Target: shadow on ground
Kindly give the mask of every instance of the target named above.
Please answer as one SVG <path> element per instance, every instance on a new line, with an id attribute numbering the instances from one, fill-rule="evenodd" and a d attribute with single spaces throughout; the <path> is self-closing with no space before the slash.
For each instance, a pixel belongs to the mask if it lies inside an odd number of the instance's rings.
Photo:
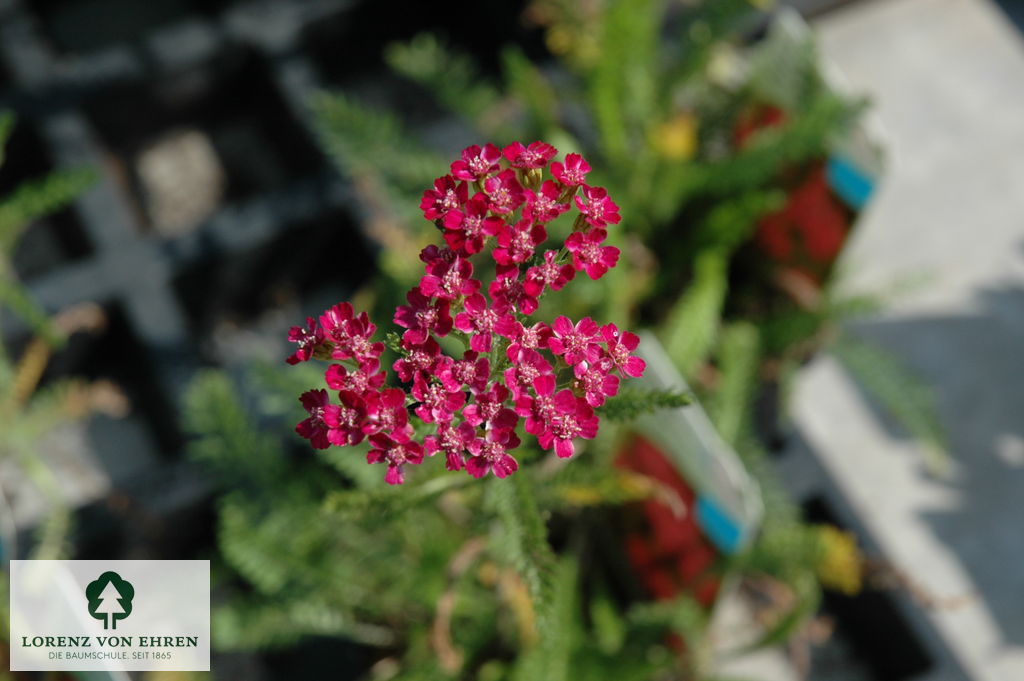
<path id="1" fill-rule="evenodd" d="M 949 484 L 957 490 L 961 503 L 955 511 L 927 512 L 925 519 L 942 543 L 955 553 L 986 602 L 1007 644 L 1024 645 L 1024 542 L 1024 527 L 1021 522 L 1024 493 L 1024 286 L 987 290 L 979 295 L 974 313 L 957 316 L 927 316 L 857 322 L 849 331 L 891 353 L 934 389 L 938 419 L 947 434 L 949 451 L 958 472 Z"/>

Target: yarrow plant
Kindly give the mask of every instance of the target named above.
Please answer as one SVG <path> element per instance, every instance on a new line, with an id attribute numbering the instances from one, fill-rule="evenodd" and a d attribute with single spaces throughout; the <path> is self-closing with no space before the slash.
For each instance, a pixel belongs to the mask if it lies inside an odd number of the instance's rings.
<path id="1" fill-rule="evenodd" d="M 581 271 L 595 281 L 618 263 L 619 249 L 605 244 L 608 226 L 620 223 L 619 209 L 604 189 L 585 183 L 591 166 L 577 153 L 553 162 L 558 150 L 544 142 L 513 143 L 502 149 L 492 144 L 466 147 L 447 173 L 425 191 L 419 207 L 443 234 L 444 246 L 430 245 L 421 252 L 425 271 L 418 285 L 407 293 L 406 304 L 396 307 L 393 322 L 405 332 L 391 335 L 389 344 L 400 356 L 391 366 L 401 386 L 388 388 L 381 360 L 386 343 L 373 340 L 377 328 L 365 312 L 357 313 L 349 302 L 339 303 L 288 334 L 298 349 L 286 360 L 292 364 L 317 359 L 331 362 L 324 374 L 326 387 L 308 391 L 299 398 L 309 415 L 295 429 L 317 449 L 369 442 L 368 463 L 387 463 L 386 482 L 402 484 L 404 468 L 442 452 L 448 469 L 481 478 L 490 472 L 502 479 L 519 469 L 514 453 L 521 444 L 520 429 L 561 458 L 574 456 L 576 438 L 591 439 L 597 435 L 600 420 L 594 409 L 619 392 L 620 379 L 641 376 L 646 363 L 632 354 L 640 341 L 636 335 L 586 317 L 576 322 L 562 315 L 549 324 L 531 319 L 545 291 L 562 289 Z M 548 242 L 548 224 L 574 208 L 577 212 L 571 231 L 561 244 Z M 448 337 L 461 342 L 461 355 L 442 351 Z M 474 274 L 491 277 L 487 285 Z"/>

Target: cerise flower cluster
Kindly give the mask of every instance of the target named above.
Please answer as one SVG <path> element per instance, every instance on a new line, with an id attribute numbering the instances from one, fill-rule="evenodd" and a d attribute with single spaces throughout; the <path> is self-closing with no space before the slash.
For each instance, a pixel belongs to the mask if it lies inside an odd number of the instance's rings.
<path id="1" fill-rule="evenodd" d="M 620 377 L 637 377 L 645 370 L 643 359 L 633 356 L 638 336 L 587 318 L 575 322 L 562 315 L 549 324 L 529 320 L 545 290 L 561 290 L 580 270 L 596 280 L 617 264 L 619 249 L 604 244 L 608 225 L 620 222 L 618 208 L 603 189 L 585 183 L 590 167 L 578 153 L 553 162 L 557 149 L 539 141 L 526 146 L 516 141 L 502 150 L 491 144 L 468 147 L 423 196 L 420 209 L 443 233 L 445 246 L 430 245 L 419 255 L 426 268 L 418 285 L 407 293 L 407 304 L 396 308 L 393 322 L 405 330 L 396 348 L 400 357 L 391 365 L 402 387 L 385 387 L 386 374 L 380 365 L 385 343 L 373 340 L 376 327 L 364 312 L 357 315 L 349 303 L 341 303 L 290 331 L 289 339 L 298 346 L 288 363 L 319 359 L 333 361 L 324 374 L 327 387 L 338 394 L 334 402 L 326 389 L 309 390 L 299 398 L 310 415 L 295 428 L 316 447 L 355 445 L 369 438 L 369 463 L 387 463 L 386 482 L 403 483 L 403 467 L 443 451 L 448 470 L 462 470 L 479 479 L 490 471 L 503 478 L 519 468 L 512 453 L 520 444 L 519 425 L 545 449 L 565 458 L 573 455 L 575 438 L 595 438 L 600 420 L 593 409 L 618 392 Z M 546 248 L 548 224 L 574 207 L 578 213 L 565 243 Z M 462 356 L 445 354 L 440 341 L 450 336 L 462 342 Z M 494 273 L 486 288 L 474 271 Z"/>

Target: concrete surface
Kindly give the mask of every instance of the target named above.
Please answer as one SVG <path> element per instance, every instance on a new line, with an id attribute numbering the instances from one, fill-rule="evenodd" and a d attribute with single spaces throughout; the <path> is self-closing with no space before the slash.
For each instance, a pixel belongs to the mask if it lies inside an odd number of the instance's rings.
<path id="1" fill-rule="evenodd" d="M 846 260 L 845 290 L 889 294 L 912 277 L 919 283 L 893 299 L 883 314 L 851 324 L 849 332 L 886 348 L 933 386 L 955 466 L 948 480 L 928 476 L 918 447 L 867 402 L 843 367 L 826 355 L 813 362 L 799 377 L 793 402 L 794 425 L 876 545 L 917 585 L 924 618 L 956 660 L 939 664 L 934 678 L 1009 681 L 1024 679 L 1024 303 L 1024 45 L 1021 34 L 989 0 L 876 0 L 854 4 L 815 21 L 823 54 L 843 72 L 853 91 L 870 94 L 891 155 L 883 185 L 860 223 Z"/>

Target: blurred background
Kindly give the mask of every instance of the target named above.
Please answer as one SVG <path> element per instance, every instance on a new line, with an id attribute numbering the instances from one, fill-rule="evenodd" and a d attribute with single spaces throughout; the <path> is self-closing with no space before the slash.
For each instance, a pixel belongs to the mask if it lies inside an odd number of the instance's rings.
<path id="1" fill-rule="evenodd" d="M 1024 4 L 1018 0 L 534 0 L 526 2 L 389 3 L 366 0 L 0 0 L 0 333 L 0 558 L 210 558 L 215 566 L 213 672 L 131 676 L 148 679 L 569 678 L 923 681 L 1024 679 L 1024 537 L 1020 522 L 1024 472 Z M 647 329 L 656 336 L 764 497 L 753 546 L 733 556 L 710 541 L 676 545 L 681 526 L 648 538 L 647 552 L 677 560 L 669 575 L 600 527 L 645 502 L 596 480 L 587 502 L 568 494 L 541 502 L 560 566 L 585 534 L 604 571 L 578 570 L 564 582 L 558 650 L 532 641 L 501 561 L 464 553 L 476 530 L 445 502 L 413 519 L 339 456 L 319 459 L 292 433 L 299 391 L 315 384 L 316 372 L 284 371 L 288 328 L 342 299 L 386 317 L 420 270 L 416 255 L 432 234 L 418 210 L 418 197 L 466 145 L 518 140 L 582 152 L 622 209 L 622 267 L 561 301 L 563 308 Z M 453 636 L 437 638 L 439 602 L 462 593 Z M 465 578 L 450 573 L 459 555 L 474 565 Z M 338 501 L 334 488 L 368 494 Z M 422 518 L 440 513 L 460 529 Z"/>

